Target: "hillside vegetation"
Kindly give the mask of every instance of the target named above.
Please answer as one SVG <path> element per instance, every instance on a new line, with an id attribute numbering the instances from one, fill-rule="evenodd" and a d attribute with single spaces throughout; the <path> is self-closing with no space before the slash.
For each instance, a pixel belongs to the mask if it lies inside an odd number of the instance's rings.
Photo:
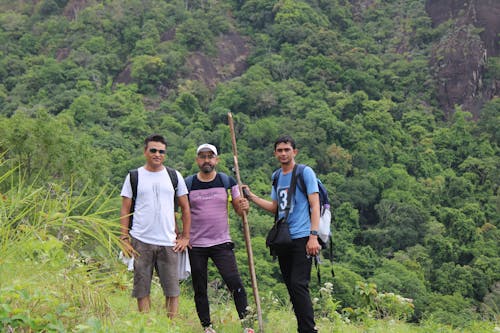
<path id="1" fill-rule="evenodd" d="M 448 72 L 447 54 L 456 55 L 457 35 L 472 45 L 480 45 L 482 29 L 469 25 L 457 34 L 457 22 L 452 19 L 433 26 L 425 10 L 425 0 L 232 0 L 140 0 L 70 0 L 0 1 L 0 319 L 4 329 L 15 328 L 19 331 L 156 331 L 168 325 L 175 332 L 198 331 L 189 281 L 184 284 L 180 319 L 172 323 L 158 313 L 146 316 L 136 315 L 134 300 L 129 297 L 130 275 L 117 260 L 119 191 L 127 171 L 143 163 L 142 140 L 155 131 L 168 137 L 167 163 L 186 175 L 196 171 L 195 148 L 204 141 L 215 144 L 221 152 L 220 171 L 231 172 L 233 162 L 227 112 L 234 114 L 241 176 L 254 192 L 269 197 L 272 171 L 278 166 L 272 153 L 274 139 L 283 132 L 293 135 L 299 146 L 298 162 L 312 166 L 328 189 L 333 203 L 333 258 L 325 251 L 321 268 L 322 286 L 318 285 L 314 272 L 311 286 L 321 329 L 333 332 L 480 331 L 491 332 L 499 320 L 500 298 L 500 98 L 491 95 L 472 114 L 458 104 L 452 112 L 442 107 L 444 81 L 436 73 Z M 256 270 L 266 323 L 276 332 L 294 332 L 294 320 L 277 264 L 270 257 L 263 240 L 273 218 L 252 206 L 249 217 Z M 211 273 L 212 302 L 219 327 L 235 333 L 240 325 L 214 269 Z M 478 84 L 495 88 L 500 80 L 500 57 L 484 57 Z M 251 295 L 244 242 L 238 217 L 232 215 L 231 228 L 242 273 Z"/>

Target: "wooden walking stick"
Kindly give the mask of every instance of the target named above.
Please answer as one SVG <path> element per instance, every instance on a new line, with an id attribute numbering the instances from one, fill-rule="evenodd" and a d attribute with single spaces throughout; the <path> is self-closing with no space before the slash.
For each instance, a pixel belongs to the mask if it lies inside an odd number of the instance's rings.
<path id="1" fill-rule="evenodd" d="M 250 235 L 249 227 L 246 213 L 244 212 L 242 216 L 243 224 L 244 235 L 250 272 L 252 288 L 255 301 L 256 305 L 259 327 L 259 331 L 262 333 L 264 332 L 263 326 L 262 315 L 258 290 L 253 257 Z M 232 114 L 229 111 L 228 116 L 228 120 L 230 128 L 232 141 L 232 146 L 234 158 L 234 167 L 237 181 L 239 188 L 240 194 L 243 195 L 242 184 L 240 177 L 239 170 L 237 150 L 235 133 Z"/>

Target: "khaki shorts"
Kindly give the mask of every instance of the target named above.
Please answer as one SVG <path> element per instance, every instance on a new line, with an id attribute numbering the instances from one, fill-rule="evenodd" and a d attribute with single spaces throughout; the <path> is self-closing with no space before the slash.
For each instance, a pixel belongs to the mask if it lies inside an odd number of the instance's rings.
<path id="1" fill-rule="evenodd" d="M 180 292 L 178 273 L 178 255 L 173 250 L 173 246 L 159 246 L 144 243 L 136 239 L 132 238 L 131 243 L 133 247 L 138 254 L 134 257 L 134 284 L 132 294 L 133 297 L 142 298 L 150 295 L 151 283 L 154 268 L 158 275 L 165 297 L 174 297 L 179 296 Z"/>

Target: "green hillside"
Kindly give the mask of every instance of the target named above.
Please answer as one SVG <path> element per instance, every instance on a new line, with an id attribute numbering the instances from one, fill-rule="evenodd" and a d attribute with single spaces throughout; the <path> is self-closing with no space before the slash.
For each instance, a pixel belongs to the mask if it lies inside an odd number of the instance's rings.
<path id="1" fill-rule="evenodd" d="M 163 133 L 169 143 L 165 162 L 187 176 L 198 168 L 194 162 L 196 146 L 207 141 L 220 148 L 220 171 L 232 172 L 233 159 L 227 113 L 234 114 L 241 178 L 256 193 L 269 197 L 272 171 L 278 167 L 272 152 L 275 137 L 288 132 L 298 141 L 298 162 L 312 166 L 328 189 L 333 203 L 334 258 L 325 251 L 321 271 L 323 285 L 319 286 L 313 272 L 312 287 L 319 327 L 326 332 L 450 332 L 457 330 L 476 332 L 498 330 L 500 307 L 500 98 L 488 95 L 476 114 L 457 104 L 452 113 L 441 105 L 444 79 L 436 75 L 443 64 L 457 22 L 450 20 L 434 27 L 422 0 L 171 0 L 70 0 L 0 1 L 0 319 L 4 330 L 73 332 L 154 331 L 167 326 L 170 332 L 198 332 L 190 282 L 184 283 L 180 319 L 171 324 L 160 310 L 144 317 L 136 313 L 134 300 L 129 297 L 131 275 L 118 260 L 119 191 L 128 170 L 143 164 L 142 141 L 151 132 Z M 296 327 L 277 263 L 270 258 L 264 239 L 273 217 L 253 206 L 249 216 L 256 269 L 266 325 L 274 332 L 292 332 Z M 222 332 L 238 332 L 239 322 L 215 269 L 210 272 L 215 317 Z M 231 226 L 241 270 L 251 295 L 244 240 L 239 219 L 234 214 Z M 500 57 L 488 57 L 480 84 L 485 87 L 500 86 Z M 468 25 L 463 34 L 471 43 L 480 40 L 482 29 Z"/>

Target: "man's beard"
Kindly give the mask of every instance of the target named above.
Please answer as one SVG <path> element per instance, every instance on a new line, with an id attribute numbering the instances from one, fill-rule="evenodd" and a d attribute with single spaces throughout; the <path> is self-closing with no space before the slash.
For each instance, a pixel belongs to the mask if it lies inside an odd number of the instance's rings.
<path id="1" fill-rule="evenodd" d="M 206 164 L 202 166 L 201 170 L 202 172 L 207 174 L 212 172 L 214 170 L 214 166 L 207 164 Z"/>

